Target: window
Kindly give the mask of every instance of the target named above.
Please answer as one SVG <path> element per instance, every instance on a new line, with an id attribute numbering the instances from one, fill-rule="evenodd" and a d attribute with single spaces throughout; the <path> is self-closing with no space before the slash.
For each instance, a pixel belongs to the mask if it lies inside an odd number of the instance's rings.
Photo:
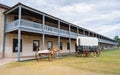
<path id="1" fill-rule="evenodd" d="M 80 39 L 78 39 L 78 44 L 80 47 Z"/>
<path id="2" fill-rule="evenodd" d="M 53 46 L 53 42 L 52 41 L 48 41 L 48 50 L 52 48 Z"/>
<path id="3" fill-rule="evenodd" d="M 62 42 L 60 42 L 60 49 L 62 50 L 63 49 L 62 46 Z"/>
<path id="4" fill-rule="evenodd" d="M 38 40 L 33 40 L 33 51 L 37 51 L 36 50 L 40 45 L 40 41 Z"/>
<path id="5" fill-rule="evenodd" d="M 18 39 L 13 39 L 13 52 L 18 52 Z M 21 41 L 21 45 L 20 52 L 22 52 L 22 38 Z"/>
<path id="6" fill-rule="evenodd" d="M 70 50 L 70 43 L 67 43 L 67 50 Z"/>

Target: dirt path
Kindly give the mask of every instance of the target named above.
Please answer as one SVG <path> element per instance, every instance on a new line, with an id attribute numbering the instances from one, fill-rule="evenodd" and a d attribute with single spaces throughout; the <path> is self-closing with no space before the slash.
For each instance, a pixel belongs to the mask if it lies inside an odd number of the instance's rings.
<path id="1" fill-rule="evenodd" d="M 37 61 L 33 62 L 23 63 L 22 62 L 15 64 L 17 63 L 13 63 L 3 66 L 1 67 L 3 68 L 0 68 L 1 73 L 0 74 L 3 75 L 101 75 L 103 74 L 99 74 L 95 72 L 88 71 L 75 68 L 59 64 L 58 64 L 59 62 L 58 61 L 56 62 L 57 61 L 51 62 L 45 62 L 47 61 L 43 62 L 35 62 Z"/>

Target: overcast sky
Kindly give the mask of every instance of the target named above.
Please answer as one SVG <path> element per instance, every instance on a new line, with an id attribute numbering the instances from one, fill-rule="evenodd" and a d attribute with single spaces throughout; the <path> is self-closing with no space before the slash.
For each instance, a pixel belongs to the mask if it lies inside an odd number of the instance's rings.
<path id="1" fill-rule="evenodd" d="M 36 9 L 47 13 L 51 15 L 55 16 L 64 20 L 80 26 L 82 27 L 98 33 L 108 37 L 111 38 L 112 38 L 116 35 L 118 35 L 120 38 L 120 0 L 0 0 L 0 3 L 2 3 L 9 6 L 12 6 L 19 2 L 20 2 L 24 4 Z"/>

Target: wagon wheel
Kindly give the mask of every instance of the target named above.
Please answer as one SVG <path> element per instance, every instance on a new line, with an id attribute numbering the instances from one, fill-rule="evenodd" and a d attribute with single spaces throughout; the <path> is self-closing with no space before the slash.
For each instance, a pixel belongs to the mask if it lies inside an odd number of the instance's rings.
<path id="1" fill-rule="evenodd" d="M 35 57 L 38 62 L 41 57 L 41 54 L 35 53 Z"/>
<path id="2" fill-rule="evenodd" d="M 35 58 L 38 62 L 38 53 L 36 51 L 35 56 Z"/>
<path id="3" fill-rule="evenodd" d="M 84 52 L 87 50 L 83 50 L 83 54 L 82 52 L 83 57 L 86 57 L 86 53 Z"/>
<path id="4" fill-rule="evenodd" d="M 90 51 L 88 50 L 84 50 L 83 53 L 85 57 L 91 56 L 90 55 Z"/>
<path id="5" fill-rule="evenodd" d="M 57 54 L 56 50 L 55 53 L 54 51 L 52 55 L 51 53 L 52 59 L 52 60 L 56 58 Z"/>
<path id="6" fill-rule="evenodd" d="M 48 60 L 51 61 L 52 59 L 52 54 L 50 52 L 48 55 Z"/>
<path id="7" fill-rule="evenodd" d="M 75 55 L 78 57 L 79 56 L 79 52 L 77 51 L 76 53 L 75 51 Z"/>
<path id="8" fill-rule="evenodd" d="M 96 49 L 94 53 L 94 54 L 96 57 L 100 56 L 101 53 L 99 49 Z"/>
<path id="9" fill-rule="evenodd" d="M 97 57 L 100 56 L 101 52 L 100 49 L 97 49 L 96 54 Z"/>
<path id="10" fill-rule="evenodd" d="M 78 56 L 82 56 L 83 53 L 81 51 L 77 51 L 76 53 L 75 51 L 75 54 L 78 58 Z"/>
<path id="11" fill-rule="evenodd" d="M 41 54 L 38 53 L 39 49 L 39 47 L 36 48 L 35 57 L 38 62 L 41 57 Z"/>

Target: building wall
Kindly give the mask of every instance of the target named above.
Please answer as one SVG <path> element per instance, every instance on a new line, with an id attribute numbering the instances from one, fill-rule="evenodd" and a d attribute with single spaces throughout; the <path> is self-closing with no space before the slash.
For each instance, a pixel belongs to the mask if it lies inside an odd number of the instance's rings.
<path id="1" fill-rule="evenodd" d="M 0 9 L 0 59 L 2 56 L 2 50 L 3 46 L 2 48 L 3 44 L 3 36 L 4 24 L 4 17 L 3 12 L 6 10 L 1 8 Z"/>
<path id="2" fill-rule="evenodd" d="M 40 42 L 40 48 L 39 48 L 41 51 L 42 47 L 42 35 L 35 36 L 33 35 L 22 35 L 22 49 L 21 56 L 32 56 L 36 53 L 33 51 L 33 40 L 39 40 Z M 17 39 L 17 34 L 15 34 L 7 33 L 6 44 L 5 53 L 5 57 L 17 57 L 17 52 L 15 53 L 13 53 L 13 39 Z M 58 38 L 53 36 L 52 37 L 50 36 L 45 36 L 45 49 L 48 49 L 47 43 L 49 42 L 47 41 L 52 41 L 53 43 L 53 45 L 56 49 L 58 46 Z M 67 52 L 68 54 L 69 50 L 67 50 L 67 42 L 69 42 L 69 39 L 67 39 L 61 38 L 62 45 L 63 47 L 63 51 L 62 49 L 61 53 L 66 53 Z M 70 52 L 75 52 L 75 40 L 70 41 L 72 42 L 72 48 L 71 46 L 72 50 L 71 48 L 72 51 Z"/>
<path id="3" fill-rule="evenodd" d="M 99 43 L 99 46 L 101 50 L 107 50 L 112 49 L 116 49 L 118 47 L 115 45 L 107 44 L 103 43 Z"/>

